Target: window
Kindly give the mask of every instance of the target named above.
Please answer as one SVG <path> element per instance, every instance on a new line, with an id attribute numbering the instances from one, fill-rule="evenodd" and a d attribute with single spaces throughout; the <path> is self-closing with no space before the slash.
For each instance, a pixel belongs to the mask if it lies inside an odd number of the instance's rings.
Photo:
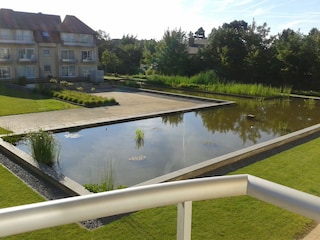
<path id="1" fill-rule="evenodd" d="M 81 34 L 80 37 L 80 42 L 82 43 L 93 44 L 93 36 L 91 35 L 85 34 Z"/>
<path id="2" fill-rule="evenodd" d="M 17 68 L 18 72 L 18 76 L 20 77 L 25 76 L 27 78 L 35 78 L 36 76 L 36 68 L 33 66 L 21 66 Z"/>
<path id="3" fill-rule="evenodd" d="M 64 61 L 70 61 L 70 60 L 74 61 L 75 59 L 75 55 L 73 50 L 62 50 L 61 54 L 63 62 Z"/>
<path id="4" fill-rule="evenodd" d="M 72 65 L 68 66 L 62 66 L 61 71 L 62 69 L 62 73 L 61 73 L 63 77 L 74 77 L 76 76 L 75 71 L 75 66 L 71 66 Z"/>
<path id="5" fill-rule="evenodd" d="M 10 30 L 6 29 L 0 29 L 0 40 L 11 40 L 10 35 Z"/>
<path id="6" fill-rule="evenodd" d="M 11 59 L 10 58 L 10 49 L 8 48 L 0 48 L 0 59 L 5 60 Z"/>
<path id="7" fill-rule="evenodd" d="M 92 51 L 90 50 L 86 51 L 81 51 L 81 57 L 82 61 L 92 61 L 93 59 L 92 55 Z"/>
<path id="8" fill-rule="evenodd" d="M 42 37 L 47 38 L 49 37 L 49 33 L 45 31 L 44 31 L 42 32 L 41 33 Z"/>
<path id="9" fill-rule="evenodd" d="M 83 77 L 87 77 L 89 76 L 91 71 L 94 70 L 96 70 L 96 67 L 84 66 L 80 68 L 80 76 Z"/>
<path id="10" fill-rule="evenodd" d="M 10 77 L 10 68 L 8 67 L 0 67 L 0 79 L 9 79 Z"/>
<path id="11" fill-rule="evenodd" d="M 43 51 L 43 55 L 46 56 L 50 56 L 50 49 L 44 49 Z"/>
<path id="12" fill-rule="evenodd" d="M 73 43 L 71 42 L 76 42 L 76 39 L 75 34 L 69 33 L 62 33 L 61 35 L 61 39 L 65 42 L 69 42 Z"/>
<path id="13" fill-rule="evenodd" d="M 44 65 L 44 71 L 47 72 L 51 72 L 51 65 Z"/>
<path id="14" fill-rule="evenodd" d="M 26 66 L 26 77 L 29 78 L 35 78 L 35 67 L 33 66 Z"/>
<path id="15" fill-rule="evenodd" d="M 35 60 L 35 58 L 34 49 L 28 48 L 24 48 L 26 49 L 19 49 L 18 54 L 20 61 L 21 59 L 28 60 Z"/>
<path id="16" fill-rule="evenodd" d="M 33 39 L 33 35 L 32 31 L 26 30 L 17 30 L 16 33 L 16 40 L 25 41 L 32 41 Z"/>

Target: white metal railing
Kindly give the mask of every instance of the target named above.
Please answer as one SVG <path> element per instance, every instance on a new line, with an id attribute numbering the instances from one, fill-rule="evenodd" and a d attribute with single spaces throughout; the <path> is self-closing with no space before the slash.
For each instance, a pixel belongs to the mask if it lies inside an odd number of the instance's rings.
<path id="1" fill-rule="evenodd" d="M 320 220 L 320 198 L 309 194 L 250 175 L 233 175 L 228 176 L 204 178 L 164 183 L 135 187 L 113 191 L 74 197 L 20 206 L 2 209 L 0 209 L 0 237 L 61 225 L 92 219 L 116 215 L 145 209 L 178 204 L 177 231 L 177 239 L 191 239 L 192 201 L 205 200 L 233 196 L 248 195 L 272 204 L 305 216 L 318 221 Z"/>

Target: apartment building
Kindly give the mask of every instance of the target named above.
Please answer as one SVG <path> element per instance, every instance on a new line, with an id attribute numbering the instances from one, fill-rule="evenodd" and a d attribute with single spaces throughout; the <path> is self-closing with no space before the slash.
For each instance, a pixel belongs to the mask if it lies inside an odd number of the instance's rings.
<path id="1" fill-rule="evenodd" d="M 38 13 L 17 12 L 10 9 L 0 9 L 0 80 L 15 80 L 25 76 L 29 80 L 44 80 L 50 77 L 62 79 L 86 79 L 97 71 L 98 59 L 98 49 L 96 41 L 96 32 L 76 17 L 67 15 L 62 22 L 60 16 Z"/>

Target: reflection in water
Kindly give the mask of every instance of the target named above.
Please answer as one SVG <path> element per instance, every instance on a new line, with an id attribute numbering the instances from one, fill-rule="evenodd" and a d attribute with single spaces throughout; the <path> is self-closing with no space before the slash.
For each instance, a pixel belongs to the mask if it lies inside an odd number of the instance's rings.
<path id="1" fill-rule="evenodd" d="M 289 133 L 310 125 L 308 122 L 314 122 L 315 125 L 318 122 L 319 118 L 314 108 L 307 107 L 301 104 L 301 100 L 280 99 L 276 99 L 264 101 L 242 100 L 237 101 L 237 106 L 233 106 L 228 108 L 214 109 L 207 111 L 202 111 L 198 112 L 202 119 L 204 126 L 213 133 L 217 131 L 221 133 L 232 132 L 237 135 L 242 139 L 243 145 L 248 141 L 256 144 L 261 137 L 262 132 L 273 135 L 274 137 Z M 254 119 L 247 118 L 248 114 L 254 114 Z"/>
<path id="2" fill-rule="evenodd" d="M 278 99 L 262 101 L 243 99 L 228 98 L 227 100 L 236 101 L 235 105 L 225 107 L 213 108 L 189 113 L 168 115 L 162 117 L 110 125 L 106 134 L 105 127 L 100 127 L 84 129 L 75 133 L 59 133 L 55 134 L 61 144 L 60 160 L 58 169 L 65 175 L 82 184 L 102 181 L 100 173 L 108 161 L 112 160 L 116 169 L 113 176 L 116 186 L 121 185 L 131 186 L 155 177 L 237 150 L 316 124 L 320 122 L 319 112 L 320 108 L 320 102 L 316 101 L 311 108 L 301 99 Z M 143 129 L 144 137 L 137 141 L 135 133 L 132 129 Z M 20 145 L 21 149 L 28 151 L 26 146 Z M 249 113 L 255 117 L 248 118 Z M 74 138 L 75 134 L 80 138 Z"/>
<path id="3" fill-rule="evenodd" d="M 165 115 L 161 117 L 162 121 L 162 123 L 166 124 L 170 124 L 172 126 L 177 126 L 181 123 L 183 122 L 183 116 L 184 114 L 182 113 L 178 113 L 180 114 Z"/>
<path id="4" fill-rule="evenodd" d="M 78 133 L 75 133 L 69 132 L 63 136 L 65 136 L 65 138 L 78 138 L 82 136 Z"/>

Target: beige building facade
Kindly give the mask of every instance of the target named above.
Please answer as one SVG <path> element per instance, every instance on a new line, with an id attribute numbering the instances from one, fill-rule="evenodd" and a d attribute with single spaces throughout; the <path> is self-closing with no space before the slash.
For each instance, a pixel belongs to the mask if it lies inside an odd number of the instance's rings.
<path id="1" fill-rule="evenodd" d="M 60 16 L 37 13 L 32 13 L 18 12 L 8 9 L 0 9 L 0 80 L 14 80 L 23 77 L 29 80 L 45 80 L 52 77 L 60 79 L 86 79 L 97 70 L 98 60 L 98 50 L 96 38 L 96 32 L 89 27 L 74 16 L 67 15 L 62 22 Z"/>

